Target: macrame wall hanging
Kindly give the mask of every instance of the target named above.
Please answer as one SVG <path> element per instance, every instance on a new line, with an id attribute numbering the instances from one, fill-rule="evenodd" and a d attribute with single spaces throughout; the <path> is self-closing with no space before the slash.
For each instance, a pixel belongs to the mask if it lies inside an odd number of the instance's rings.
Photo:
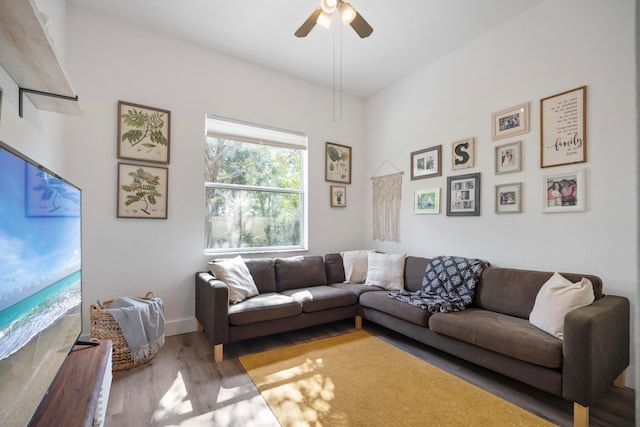
<path id="1" fill-rule="evenodd" d="M 399 226 L 401 203 L 401 194 L 402 178 L 403 172 L 396 173 L 382 176 L 375 176 L 371 178 L 373 187 L 373 239 L 378 240 L 399 241 Z"/>

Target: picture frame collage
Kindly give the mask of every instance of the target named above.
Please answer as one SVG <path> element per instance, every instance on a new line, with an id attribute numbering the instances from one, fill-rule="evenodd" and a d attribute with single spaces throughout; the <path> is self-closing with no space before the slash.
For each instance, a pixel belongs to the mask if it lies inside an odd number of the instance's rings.
<path id="1" fill-rule="evenodd" d="M 586 85 L 540 99 L 540 169 L 586 163 Z M 493 149 L 494 175 L 499 178 L 523 171 L 524 141 L 521 136 L 530 132 L 530 103 L 526 102 L 497 111 L 491 115 L 491 138 L 494 143 Z M 585 173 L 584 169 L 545 174 L 542 178 L 542 213 L 577 212 L 586 210 L 585 198 L 586 192 Z M 459 175 L 447 176 L 446 199 L 446 216 L 480 216 L 481 173 L 477 172 Z M 411 181 L 443 176 L 442 153 L 442 144 L 412 152 L 410 156 Z M 494 214 L 523 213 L 523 181 L 498 183 L 494 187 Z M 476 141 L 473 136 L 451 143 L 451 171 L 476 167 Z M 413 190 L 413 214 L 438 214 L 440 210 L 440 187 Z"/>
<path id="2" fill-rule="evenodd" d="M 168 165 L 170 160 L 171 112 L 163 109 L 118 100 L 117 113 L 117 158 L 126 161 L 117 163 L 117 218 L 160 219 L 168 219 L 168 167 L 158 166 L 158 164 Z"/>
<path id="3" fill-rule="evenodd" d="M 352 147 L 327 141 L 325 144 L 325 181 L 329 182 L 343 184 L 341 185 L 329 185 L 329 192 L 330 207 L 335 207 L 342 208 L 347 207 L 347 185 L 351 184 L 352 168 Z"/>

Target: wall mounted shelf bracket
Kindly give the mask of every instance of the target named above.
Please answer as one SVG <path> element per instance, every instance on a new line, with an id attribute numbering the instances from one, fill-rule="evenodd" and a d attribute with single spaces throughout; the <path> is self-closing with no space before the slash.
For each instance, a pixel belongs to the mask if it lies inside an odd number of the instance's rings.
<path id="1" fill-rule="evenodd" d="M 22 119 L 23 115 L 23 95 L 25 92 L 37 95 L 52 97 L 72 101 L 78 101 L 78 96 L 76 95 L 75 97 L 69 96 L 50 93 L 31 89 L 28 89 L 20 87 L 19 90 L 19 115 Z"/>

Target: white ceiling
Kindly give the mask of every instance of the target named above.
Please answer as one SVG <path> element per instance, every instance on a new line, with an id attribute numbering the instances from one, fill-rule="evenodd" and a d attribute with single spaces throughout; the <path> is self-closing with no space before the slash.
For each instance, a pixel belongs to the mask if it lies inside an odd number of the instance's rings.
<path id="1" fill-rule="evenodd" d="M 187 41 L 312 82 L 330 87 L 334 86 L 334 68 L 336 72 L 335 84 L 340 84 L 340 59 L 342 55 L 342 88 L 344 92 L 365 98 L 414 72 L 538 4 L 541 0 L 350 0 L 352 4 L 375 30 L 370 37 L 361 40 L 350 27 L 334 26 L 334 30 L 327 30 L 317 25 L 306 38 L 297 38 L 293 34 L 319 4 L 319 0 L 69 0 L 71 6 L 80 5 L 143 27 Z"/>

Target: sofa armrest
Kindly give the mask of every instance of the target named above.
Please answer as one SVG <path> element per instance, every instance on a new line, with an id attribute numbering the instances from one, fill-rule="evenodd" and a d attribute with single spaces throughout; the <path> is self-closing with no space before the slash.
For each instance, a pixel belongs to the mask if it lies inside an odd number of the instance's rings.
<path id="1" fill-rule="evenodd" d="M 229 289 L 225 283 L 216 279 L 208 272 L 198 272 L 195 277 L 196 287 L 196 318 L 202 327 L 204 332 L 213 344 L 225 344 L 229 342 L 229 330 L 228 307 Z"/>
<path id="2" fill-rule="evenodd" d="M 610 388 L 613 382 L 629 365 L 630 341 L 630 303 L 626 297 L 608 295 L 596 300 L 593 304 L 570 312 L 565 316 L 564 325 L 562 392 L 564 398 L 587 407 L 592 405 Z"/>

